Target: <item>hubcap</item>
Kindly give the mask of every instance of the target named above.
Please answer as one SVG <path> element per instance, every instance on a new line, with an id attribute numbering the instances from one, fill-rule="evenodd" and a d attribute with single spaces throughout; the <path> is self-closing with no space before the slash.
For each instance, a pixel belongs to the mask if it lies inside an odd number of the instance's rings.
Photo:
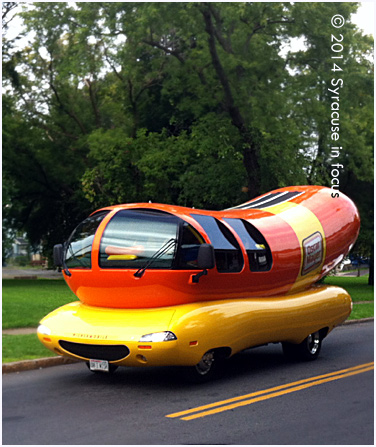
<path id="1" fill-rule="evenodd" d="M 212 351 L 208 351 L 210 352 L 205 353 L 202 358 L 200 362 L 196 365 L 196 369 L 197 371 L 200 375 L 204 375 L 208 373 L 211 369 L 214 361 L 214 352 Z"/>
<path id="2" fill-rule="evenodd" d="M 309 352 L 313 355 L 316 354 L 316 353 L 319 348 L 320 343 L 320 339 L 319 332 L 315 332 L 317 333 L 311 334 L 307 337 L 307 344 Z"/>

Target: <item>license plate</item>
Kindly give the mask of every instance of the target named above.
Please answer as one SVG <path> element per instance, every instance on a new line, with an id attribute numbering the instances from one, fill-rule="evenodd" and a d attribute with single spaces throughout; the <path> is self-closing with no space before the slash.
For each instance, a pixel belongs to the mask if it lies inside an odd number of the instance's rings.
<path id="1" fill-rule="evenodd" d="M 109 362 L 105 360 L 100 360 L 90 359 L 90 370 L 95 371 L 100 371 L 109 372 Z"/>

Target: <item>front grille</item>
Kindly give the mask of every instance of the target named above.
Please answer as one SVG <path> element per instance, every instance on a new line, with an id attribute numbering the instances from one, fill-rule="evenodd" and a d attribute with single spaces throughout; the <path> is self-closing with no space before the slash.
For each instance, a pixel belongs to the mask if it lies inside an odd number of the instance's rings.
<path id="1" fill-rule="evenodd" d="M 89 359 L 96 359 L 101 360 L 114 361 L 122 359 L 128 356 L 130 352 L 128 348 L 124 345 L 104 345 L 92 344 L 76 343 L 63 340 L 60 340 L 59 343 L 62 348 L 68 352 L 75 355 Z"/>

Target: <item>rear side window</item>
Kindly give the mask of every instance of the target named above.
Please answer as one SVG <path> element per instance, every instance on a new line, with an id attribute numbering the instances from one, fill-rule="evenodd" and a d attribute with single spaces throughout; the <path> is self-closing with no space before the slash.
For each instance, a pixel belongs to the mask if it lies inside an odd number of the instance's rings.
<path id="1" fill-rule="evenodd" d="M 255 272 L 262 271 L 267 271 L 271 269 L 272 263 L 272 257 L 270 249 L 263 235 L 250 223 L 242 219 L 228 218 L 222 219 L 229 224 L 239 236 L 243 243 L 248 255 L 250 270 Z"/>
<path id="2" fill-rule="evenodd" d="M 244 265 L 244 261 L 239 244 L 238 243 L 233 235 L 224 224 L 213 217 L 204 215 L 191 214 L 191 216 L 201 225 L 207 234 L 215 250 L 216 265 L 218 272 L 225 273 L 231 273 L 240 272 Z"/>

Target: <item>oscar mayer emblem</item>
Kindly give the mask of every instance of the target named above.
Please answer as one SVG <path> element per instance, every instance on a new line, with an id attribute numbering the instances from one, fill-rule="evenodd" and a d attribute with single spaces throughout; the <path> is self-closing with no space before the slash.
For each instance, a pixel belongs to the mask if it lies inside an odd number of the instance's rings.
<path id="1" fill-rule="evenodd" d="M 323 240 L 322 236 L 320 232 L 315 232 L 310 236 L 303 240 L 303 260 L 302 275 L 304 275 L 318 267 L 319 267 L 322 262 L 323 256 Z"/>

